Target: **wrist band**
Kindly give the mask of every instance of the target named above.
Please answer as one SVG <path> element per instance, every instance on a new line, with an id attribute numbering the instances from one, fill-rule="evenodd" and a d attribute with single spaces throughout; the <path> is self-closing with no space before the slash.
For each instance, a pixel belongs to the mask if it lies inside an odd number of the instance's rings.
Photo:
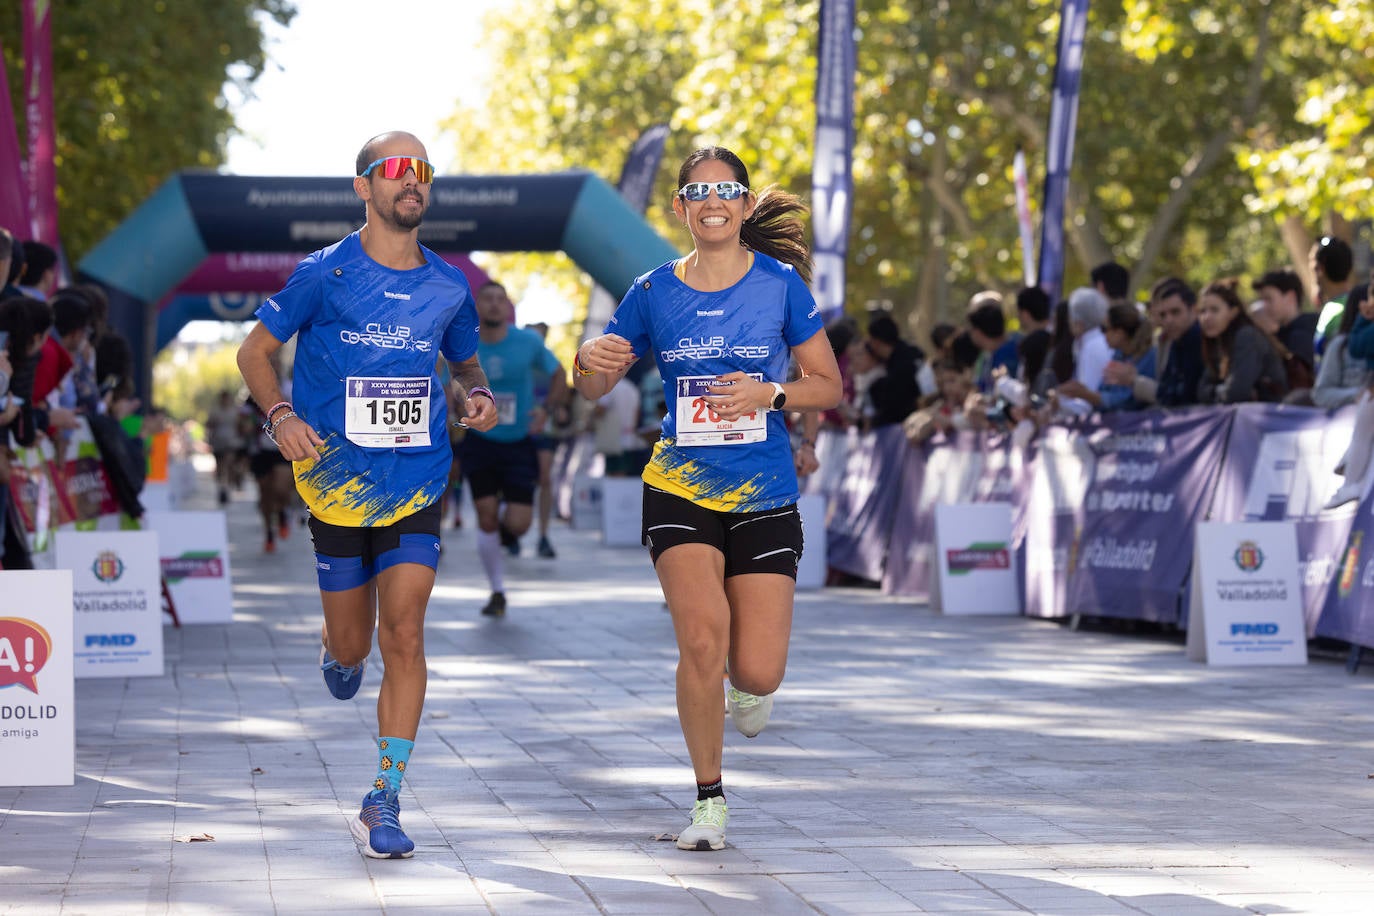
<path id="1" fill-rule="evenodd" d="M 275 412 L 284 407 L 289 409 L 291 406 L 290 402 L 282 401 L 272 406 L 265 414 L 266 418 L 270 421 Z"/>
<path id="2" fill-rule="evenodd" d="M 596 371 L 585 368 L 580 361 L 580 350 L 574 354 L 573 366 L 578 375 L 582 377 L 588 377 L 596 374 Z"/>
<path id="3" fill-rule="evenodd" d="M 802 438 L 799 443 L 799 447 L 813 447 L 814 449 L 815 444 L 814 440 L 806 438 Z"/>
<path id="4" fill-rule="evenodd" d="M 467 397 L 469 400 L 474 396 L 478 394 L 483 394 L 494 403 L 495 399 L 493 394 L 487 387 L 478 386 L 468 390 Z"/>
<path id="5" fill-rule="evenodd" d="M 276 432 L 280 425 L 288 419 L 295 418 L 298 416 L 293 410 L 289 410 L 274 421 L 270 420 L 263 425 L 263 431 L 272 443 L 277 445 Z"/>

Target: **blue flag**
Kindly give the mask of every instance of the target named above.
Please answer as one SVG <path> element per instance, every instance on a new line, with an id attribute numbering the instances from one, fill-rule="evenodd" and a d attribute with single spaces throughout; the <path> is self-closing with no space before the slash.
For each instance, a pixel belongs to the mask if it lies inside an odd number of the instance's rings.
<path id="1" fill-rule="evenodd" d="M 856 58 L 854 31 L 855 11 L 853 0 L 821 0 L 819 17 L 818 66 L 815 101 L 817 124 L 814 144 L 812 210 L 813 225 L 814 293 L 824 321 L 829 322 L 843 314 L 845 298 L 845 275 L 850 218 L 852 209 L 852 157 Z"/>
<path id="2" fill-rule="evenodd" d="M 1046 169 L 1038 285 L 1047 292 L 1052 303 L 1061 298 L 1064 267 L 1064 227 L 1066 194 L 1072 162 L 1085 34 L 1089 0 L 1063 0 L 1046 155 Z"/>

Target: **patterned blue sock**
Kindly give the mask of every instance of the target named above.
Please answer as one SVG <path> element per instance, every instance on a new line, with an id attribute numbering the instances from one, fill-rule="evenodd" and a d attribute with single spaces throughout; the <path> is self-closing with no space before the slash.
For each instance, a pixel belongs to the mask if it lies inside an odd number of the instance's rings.
<path id="1" fill-rule="evenodd" d="M 374 789 L 384 790 L 394 794 L 398 792 L 407 768 L 409 758 L 414 746 L 414 741 L 393 737 L 382 736 L 377 739 L 379 754 L 378 774 L 374 781 Z"/>

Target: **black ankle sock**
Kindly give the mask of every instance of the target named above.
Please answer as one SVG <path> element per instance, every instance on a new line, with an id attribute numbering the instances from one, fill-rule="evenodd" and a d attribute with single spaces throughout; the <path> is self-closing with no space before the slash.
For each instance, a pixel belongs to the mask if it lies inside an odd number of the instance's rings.
<path id="1" fill-rule="evenodd" d="M 719 797 L 724 798 L 723 784 L 722 780 L 719 776 L 717 779 L 709 783 L 697 783 L 698 795 L 698 801 L 704 800 L 711 797 Z"/>

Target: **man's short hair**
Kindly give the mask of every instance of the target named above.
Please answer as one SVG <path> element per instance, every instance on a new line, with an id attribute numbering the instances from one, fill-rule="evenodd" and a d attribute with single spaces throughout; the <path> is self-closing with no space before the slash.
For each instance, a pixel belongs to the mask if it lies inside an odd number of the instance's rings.
<path id="1" fill-rule="evenodd" d="M 868 335 L 874 339 L 889 344 L 896 344 L 900 339 L 900 333 L 895 321 L 888 313 L 880 313 L 871 318 L 868 324 Z"/>
<path id="2" fill-rule="evenodd" d="M 969 312 L 967 318 L 969 326 L 979 331 L 987 337 L 996 339 L 1002 337 L 1006 329 L 1006 322 L 1000 304 L 985 302 Z"/>
<path id="3" fill-rule="evenodd" d="M 54 268 L 57 263 L 57 253 L 51 246 L 36 240 L 27 240 L 22 243 L 25 254 L 26 266 L 20 283 L 27 286 L 35 286 L 47 271 Z"/>
<path id="4" fill-rule="evenodd" d="M 1051 309 L 1050 298 L 1045 290 L 1038 286 L 1028 286 L 1017 292 L 1016 299 L 1016 305 L 1018 312 L 1026 312 L 1034 321 L 1041 322 L 1049 320 Z"/>
<path id="5" fill-rule="evenodd" d="M 1093 284 L 1102 286 L 1108 298 L 1113 300 L 1125 298 L 1128 294 L 1130 282 L 1130 272 L 1126 267 L 1114 261 L 1109 261 L 1098 265 L 1091 270 L 1090 277 Z"/>
<path id="6" fill-rule="evenodd" d="M 1353 265 L 1353 254 L 1349 245 L 1341 239 L 1333 236 L 1323 236 L 1317 243 L 1314 249 L 1315 261 L 1329 280 L 1334 283 L 1343 283 L 1349 278 Z"/>
<path id="7" fill-rule="evenodd" d="M 63 290 L 55 294 L 50 301 L 53 315 L 53 327 L 58 336 L 65 336 L 91 324 L 91 305 L 85 295 L 73 290 Z"/>
<path id="8" fill-rule="evenodd" d="M 1300 277 L 1294 270 L 1287 268 L 1281 268 L 1266 272 L 1251 285 L 1253 289 L 1258 295 L 1264 288 L 1275 288 L 1281 293 L 1295 293 L 1299 309 L 1303 307 L 1305 301 L 1303 284 Z"/>
<path id="9" fill-rule="evenodd" d="M 1151 289 L 1149 302 L 1154 303 L 1177 295 L 1190 309 L 1196 305 L 1197 297 L 1195 290 L 1183 279 L 1171 275 L 1157 280 Z"/>

